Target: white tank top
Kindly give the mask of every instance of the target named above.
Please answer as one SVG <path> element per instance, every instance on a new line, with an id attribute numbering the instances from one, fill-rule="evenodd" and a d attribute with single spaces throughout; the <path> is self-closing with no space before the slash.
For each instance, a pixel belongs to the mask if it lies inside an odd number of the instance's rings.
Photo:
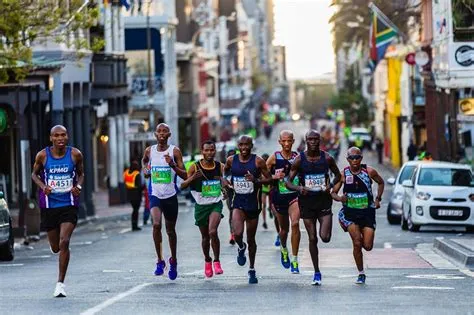
<path id="1" fill-rule="evenodd" d="M 166 151 L 161 152 L 157 151 L 157 145 L 152 145 L 150 152 L 150 166 L 151 176 L 150 181 L 151 191 L 151 195 L 155 196 L 161 199 L 166 199 L 176 195 L 176 174 L 174 170 L 169 166 L 165 159 L 165 155 L 168 154 L 174 162 L 174 154 L 173 154 L 175 146 L 170 145 Z"/>

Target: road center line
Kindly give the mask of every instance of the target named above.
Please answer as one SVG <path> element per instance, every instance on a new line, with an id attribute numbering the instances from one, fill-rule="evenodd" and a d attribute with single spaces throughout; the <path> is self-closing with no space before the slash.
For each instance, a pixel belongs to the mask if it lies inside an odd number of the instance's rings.
<path id="1" fill-rule="evenodd" d="M 131 295 L 152 284 L 153 283 L 143 283 L 143 284 L 136 286 L 129 290 L 125 292 L 119 294 L 111 298 L 92 308 L 89 309 L 79 314 L 84 315 L 91 315 L 95 314 L 108 307 L 126 297 Z"/>
<path id="2" fill-rule="evenodd" d="M 394 286 L 396 287 L 392 287 L 392 289 L 411 289 L 428 290 L 455 290 L 455 288 L 451 287 L 438 287 L 420 286 Z"/>
<path id="3" fill-rule="evenodd" d="M 384 244 L 384 248 L 392 248 L 392 244 L 388 242 L 385 242 Z"/>

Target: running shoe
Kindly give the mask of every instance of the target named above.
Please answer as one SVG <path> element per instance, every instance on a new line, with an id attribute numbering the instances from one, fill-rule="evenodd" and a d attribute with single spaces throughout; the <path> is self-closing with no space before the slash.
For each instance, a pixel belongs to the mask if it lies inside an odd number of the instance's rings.
<path id="1" fill-rule="evenodd" d="M 62 282 L 57 282 L 54 292 L 54 297 L 66 297 L 65 286 Z"/>
<path id="2" fill-rule="evenodd" d="M 257 284 L 258 282 L 258 280 L 256 276 L 256 271 L 254 270 L 249 270 L 248 273 L 249 280 L 249 284 Z"/>
<path id="3" fill-rule="evenodd" d="M 205 266 L 204 271 L 205 275 L 207 278 L 211 278 L 213 275 L 212 263 L 210 260 L 209 262 L 205 262 Z"/>
<path id="4" fill-rule="evenodd" d="M 177 271 L 177 263 L 176 261 L 172 261 L 172 258 L 170 258 L 169 261 L 170 268 L 169 269 L 168 275 L 170 280 L 175 280 L 177 277 L 178 272 Z"/>
<path id="5" fill-rule="evenodd" d="M 235 245 L 235 240 L 233 232 L 230 236 L 229 244 L 234 245 Z"/>
<path id="6" fill-rule="evenodd" d="M 265 221 L 262 225 L 262 226 L 264 229 L 268 229 L 268 226 L 266 222 Z"/>
<path id="7" fill-rule="evenodd" d="M 364 274 L 359 274 L 357 279 L 355 283 L 358 284 L 365 284 L 366 279 L 366 275 Z"/>
<path id="8" fill-rule="evenodd" d="M 154 273 L 156 276 L 160 276 L 163 275 L 166 268 L 166 264 L 164 260 L 162 260 L 156 263 L 156 269 Z"/>
<path id="9" fill-rule="evenodd" d="M 291 264 L 291 273 L 295 274 L 299 274 L 299 266 L 298 261 L 292 261 Z"/>
<path id="10" fill-rule="evenodd" d="M 313 282 L 312 280 L 312 285 L 315 285 L 320 286 L 322 283 L 322 276 L 320 272 L 316 272 L 315 274 L 314 272 Z"/>
<path id="11" fill-rule="evenodd" d="M 281 251 L 281 262 L 282 266 L 286 269 L 290 268 L 290 260 L 288 255 L 288 251 L 287 248 L 282 248 Z"/>
<path id="12" fill-rule="evenodd" d="M 243 248 L 238 248 L 238 252 L 237 261 L 240 266 L 244 266 L 246 262 L 246 258 L 245 253 L 247 246 L 247 244 L 245 243 L 243 243 Z"/>
<path id="13" fill-rule="evenodd" d="M 215 261 L 213 262 L 214 270 L 214 271 L 216 275 L 221 274 L 223 274 L 224 273 L 220 263 L 219 261 Z"/>
<path id="14" fill-rule="evenodd" d="M 278 247 L 281 245 L 280 240 L 280 239 L 279 235 L 277 235 L 274 245 Z"/>

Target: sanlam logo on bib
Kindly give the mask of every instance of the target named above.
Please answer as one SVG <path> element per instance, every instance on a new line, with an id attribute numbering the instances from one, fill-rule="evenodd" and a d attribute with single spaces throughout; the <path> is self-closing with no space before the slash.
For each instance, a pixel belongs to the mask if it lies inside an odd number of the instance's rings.
<path id="1" fill-rule="evenodd" d="M 68 165 L 57 165 L 50 168 L 49 173 L 53 174 L 60 173 L 65 173 L 69 172 L 69 169 Z"/>

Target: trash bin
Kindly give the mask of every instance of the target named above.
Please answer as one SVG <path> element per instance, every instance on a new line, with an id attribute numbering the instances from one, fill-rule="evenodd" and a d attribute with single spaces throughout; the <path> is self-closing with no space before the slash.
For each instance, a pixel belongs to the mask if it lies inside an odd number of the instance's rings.
<path id="1" fill-rule="evenodd" d="M 26 204 L 25 215 L 26 236 L 36 236 L 40 234 L 40 222 L 41 218 L 40 209 L 36 200 L 32 199 L 29 199 Z"/>

